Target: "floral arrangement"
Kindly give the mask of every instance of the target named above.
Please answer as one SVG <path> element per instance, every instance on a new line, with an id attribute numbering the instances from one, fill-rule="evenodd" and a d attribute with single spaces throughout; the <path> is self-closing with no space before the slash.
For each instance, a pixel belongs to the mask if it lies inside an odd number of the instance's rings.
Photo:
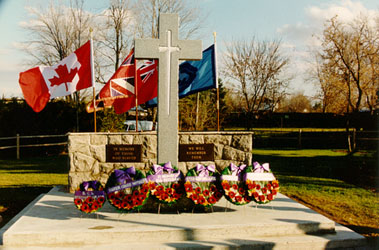
<path id="1" fill-rule="evenodd" d="M 222 193 L 217 186 L 217 175 L 215 171 L 215 166 L 213 165 L 208 166 L 204 166 L 198 163 L 196 167 L 189 170 L 186 175 L 184 187 L 188 198 L 193 201 L 196 205 L 200 205 L 206 207 L 211 207 L 222 197 Z"/>
<path id="2" fill-rule="evenodd" d="M 131 168 L 116 169 L 110 176 L 107 182 L 106 187 L 107 195 L 109 203 L 121 211 L 129 211 L 138 210 L 142 208 L 146 201 L 149 195 L 149 189 L 145 175 L 141 171 L 137 170 L 133 167 L 129 167 Z"/>
<path id="3" fill-rule="evenodd" d="M 243 171 L 246 167 L 246 165 L 235 166 L 232 162 L 229 167 L 225 168 L 222 172 L 221 179 L 221 185 L 225 196 L 227 200 L 234 204 L 239 205 L 244 205 L 250 202 L 251 198 L 245 188 L 243 180 Z"/>
<path id="4" fill-rule="evenodd" d="M 247 167 L 245 173 L 245 182 L 248 193 L 256 203 L 263 204 L 273 201 L 279 191 L 279 183 L 274 176 L 271 171 L 267 162 L 261 165 L 257 162 L 254 162 L 252 166 Z"/>
<path id="5" fill-rule="evenodd" d="M 106 196 L 102 186 L 100 182 L 96 181 L 87 181 L 82 183 L 81 183 L 77 190 L 75 191 L 74 198 L 74 202 L 77 208 L 81 211 L 85 213 L 93 213 L 99 210 L 103 205 L 105 201 Z"/>
<path id="6" fill-rule="evenodd" d="M 158 165 L 154 164 L 152 168 L 147 173 L 147 178 L 149 187 L 151 191 L 151 195 L 156 198 L 159 202 L 171 205 L 175 203 L 181 197 L 183 193 L 182 182 L 182 173 L 174 166 L 170 162 L 164 164 Z"/>

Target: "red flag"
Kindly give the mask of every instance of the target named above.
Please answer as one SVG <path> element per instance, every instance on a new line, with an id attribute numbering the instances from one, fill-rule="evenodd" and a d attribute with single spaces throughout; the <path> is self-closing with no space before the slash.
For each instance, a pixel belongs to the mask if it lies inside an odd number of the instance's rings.
<path id="1" fill-rule="evenodd" d="M 117 70 L 108 81 L 100 91 L 96 98 L 96 111 L 100 110 L 104 108 L 111 108 L 117 98 L 126 98 L 131 96 L 134 92 L 134 73 L 135 69 L 134 60 L 134 50 L 131 50 L 129 54 Z M 93 100 L 87 104 L 87 112 L 94 112 L 94 104 Z"/>
<path id="2" fill-rule="evenodd" d="M 36 67 L 20 73 L 19 82 L 21 88 L 25 99 L 29 106 L 36 112 L 40 112 L 46 105 L 49 100 L 57 97 L 69 95 L 76 91 L 93 86 L 92 85 L 91 73 L 91 62 L 90 41 L 89 41 L 57 64 L 51 67 L 43 66 Z"/>
<path id="3" fill-rule="evenodd" d="M 156 97 L 157 97 L 158 78 L 157 65 L 157 59 L 152 61 L 146 61 L 138 68 L 137 73 L 137 91 L 138 95 L 137 97 L 138 105 L 142 104 Z M 131 97 L 124 99 L 119 99 L 115 100 L 114 107 L 116 113 L 119 114 L 126 112 L 132 108 L 136 106 L 136 96 L 134 92 Z"/>
<path id="4" fill-rule="evenodd" d="M 135 81 L 134 76 L 135 72 L 134 55 L 134 50 L 132 50 L 121 65 L 109 80 L 96 97 L 96 110 L 100 110 L 104 108 L 109 108 L 113 106 L 117 114 L 123 113 L 134 107 L 136 103 L 135 98 Z M 152 61 L 147 61 L 140 66 L 137 71 L 137 81 L 138 104 L 143 104 L 152 98 L 151 96 L 157 96 L 157 60 Z M 87 106 L 87 112 L 94 112 L 93 104 L 92 100 Z"/>

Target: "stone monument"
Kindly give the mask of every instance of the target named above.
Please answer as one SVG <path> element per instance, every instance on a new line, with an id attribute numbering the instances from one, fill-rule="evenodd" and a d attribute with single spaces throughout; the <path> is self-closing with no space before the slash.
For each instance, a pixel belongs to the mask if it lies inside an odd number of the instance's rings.
<path id="1" fill-rule="evenodd" d="M 200 60 L 202 57 L 202 42 L 199 40 L 189 41 L 191 40 L 179 40 L 178 36 L 179 30 L 179 19 L 177 14 L 161 14 L 159 18 L 159 39 L 135 39 L 135 59 L 159 59 L 158 70 L 159 74 L 158 83 L 158 105 L 157 154 L 157 163 L 164 163 L 170 161 L 177 166 L 178 164 L 178 84 L 179 64 L 179 60 Z"/>

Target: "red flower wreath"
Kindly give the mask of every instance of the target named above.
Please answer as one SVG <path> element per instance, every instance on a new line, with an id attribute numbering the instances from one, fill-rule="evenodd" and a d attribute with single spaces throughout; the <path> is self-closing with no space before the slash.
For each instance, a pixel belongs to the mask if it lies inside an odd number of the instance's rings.
<path id="1" fill-rule="evenodd" d="M 185 181 L 184 187 L 188 198 L 192 200 L 196 205 L 200 205 L 206 207 L 210 207 L 214 205 L 222 196 L 222 192 L 218 189 L 216 184 L 217 180 L 217 176 L 215 172 L 215 166 L 213 165 L 208 166 L 204 166 L 198 163 L 196 167 L 188 171 L 186 176 Z"/>
<path id="2" fill-rule="evenodd" d="M 243 165 L 237 166 L 235 164 L 231 163 L 229 167 L 225 168 L 222 172 L 221 181 L 221 185 L 224 192 L 225 198 L 232 203 L 236 205 L 244 205 L 250 202 L 251 198 L 245 188 L 242 176 L 242 172 L 247 165 Z"/>
<path id="3" fill-rule="evenodd" d="M 116 169 L 110 176 L 107 182 L 106 187 L 108 200 L 110 203 L 112 205 L 121 211 L 129 211 L 138 210 L 142 208 L 146 201 L 149 195 L 149 187 L 146 180 L 145 176 L 141 171 L 137 170 L 133 167 L 129 167 L 131 168 Z"/>
<path id="4" fill-rule="evenodd" d="M 81 211 L 85 213 L 93 213 L 99 210 L 103 205 L 105 201 L 105 197 L 106 197 L 103 187 L 98 181 L 88 181 L 80 184 L 79 188 L 75 191 L 74 198 L 74 202 L 77 208 Z"/>
<path id="5" fill-rule="evenodd" d="M 147 178 L 149 182 L 149 187 L 151 191 L 151 195 L 156 198 L 159 202 L 168 204 L 172 204 L 176 202 L 181 197 L 183 193 L 182 182 L 182 173 L 176 167 L 171 165 L 171 162 L 160 165 L 153 165 L 152 169 L 147 173 Z"/>
<path id="6" fill-rule="evenodd" d="M 256 203 L 264 204 L 274 200 L 279 191 L 279 183 L 274 176 L 271 171 L 268 163 L 266 163 L 261 165 L 257 162 L 253 162 L 254 168 L 250 166 L 246 169 L 245 178 L 245 182 L 248 193 Z"/>

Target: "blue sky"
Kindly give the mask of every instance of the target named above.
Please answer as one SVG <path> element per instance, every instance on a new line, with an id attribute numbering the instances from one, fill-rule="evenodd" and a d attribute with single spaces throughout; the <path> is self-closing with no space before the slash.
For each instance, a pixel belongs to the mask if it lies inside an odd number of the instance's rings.
<path id="1" fill-rule="evenodd" d="M 207 15 L 202 37 L 204 49 L 213 43 L 213 31 L 217 31 L 217 41 L 219 49 L 219 58 L 221 58 L 224 50 L 224 44 L 243 39 L 248 40 L 254 37 L 259 40 L 281 39 L 283 50 L 292 60 L 290 71 L 295 77 L 290 87 L 290 92 L 302 92 L 307 95 L 311 96 L 315 94 L 315 87 L 308 83 L 304 83 L 306 64 L 309 59 L 308 49 L 317 45 L 313 34 L 320 34 L 325 20 L 337 14 L 344 21 L 350 21 L 359 14 L 370 15 L 379 13 L 379 4 L 377 0 L 332 0 L 328 1 L 316 0 L 270 0 L 266 1 L 258 0 L 197 0 L 197 4 Z M 27 32 L 21 28 L 20 23 L 30 20 L 24 6 L 36 6 L 36 4 L 47 4 L 49 0 L 0 0 L 0 28 L 1 32 L 0 47 L 0 96 L 11 97 L 22 96 L 18 81 L 18 74 L 31 67 L 23 65 L 24 55 L 18 51 L 15 45 L 27 39 Z M 85 4 L 87 11 L 98 13 L 106 8 L 108 1 L 102 0 L 87 0 Z"/>

